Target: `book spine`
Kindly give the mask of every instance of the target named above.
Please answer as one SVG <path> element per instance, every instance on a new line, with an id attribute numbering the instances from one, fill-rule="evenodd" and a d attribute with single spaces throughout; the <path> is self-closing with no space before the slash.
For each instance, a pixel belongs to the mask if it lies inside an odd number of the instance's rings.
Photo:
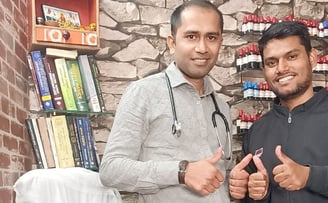
<path id="1" fill-rule="evenodd" d="M 75 101 L 72 88 L 69 77 L 65 60 L 64 58 L 56 58 L 58 59 L 54 59 L 56 71 L 57 71 L 60 87 L 62 91 L 62 94 L 63 96 L 66 109 L 67 110 L 69 110 L 76 111 L 77 109 L 75 102 Z"/>
<path id="2" fill-rule="evenodd" d="M 32 58 L 30 54 L 27 54 L 27 59 L 29 70 L 30 68 L 31 75 L 35 89 L 35 90 L 37 97 L 38 103 L 40 107 L 40 110 L 43 109 L 42 100 L 41 102 L 41 97 L 40 93 L 37 79 L 34 66 L 33 63 L 33 62 Z"/>
<path id="3" fill-rule="evenodd" d="M 91 170 L 98 171 L 99 168 L 98 167 L 97 156 L 94 144 L 94 139 L 92 134 L 92 130 L 90 121 L 88 117 L 83 117 L 83 123 L 84 131 L 86 139 L 88 151 L 90 167 Z"/>
<path id="4" fill-rule="evenodd" d="M 75 100 L 78 112 L 79 111 L 88 111 L 88 105 L 84 91 L 83 86 L 80 70 L 77 60 L 67 59 L 66 61 L 68 73 L 72 87 Z"/>
<path id="5" fill-rule="evenodd" d="M 36 119 L 38 126 L 41 139 L 44 151 L 47 164 L 48 168 L 54 168 L 55 166 L 55 164 L 50 142 L 45 117 L 42 116 Z"/>
<path id="6" fill-rule="evenodd" d="M 41 137 L 38 126 L 36 119 L 37 118 L 32 118 L 32 123 L 35 134 L 36 139 L 40 153 L 42 162 L 43 164 L 43 166 L 46 170 L 48 167 L 48 166 L 45 154 L 44 148 L 42 142 Z"/>
<path id="7" fill-rule="evenodd" d="M 65 106 L 63 97 L 61 91 L 59 83 L 58 75 L 57 75 L 55 66 L 54 62 L 54 58 L 44 57 L 43 56 L 43 60 L 45 67 L 46 74 L 49 82 L 50 87 L 50 91 L 52 96 L 54 107 L 55 109 L 64 110 L 65 110 Z"/>
<path id="8" fill-rule="evenodd" d="M 53 130 L 54 137 L 59 165 L 60 168 L 74 167 L 75 165 L 74 163 L 72 150 L 69 135 L 68 129 L 66 121 L 66 117 L 65 115 L 62 115 L 58 116 L 52 116 L 51 118 Z"/>
<path id="9" fill-rule="evenodd" d="M 95 86 L 93 78 L 87 55 L 79 55 L 78 57 L 78 61 L 80 69 L 83 82 L 83 85 L 86 96 L 88 102 L 89 108 L 92 112 L 101 112 L 101 110 L 98 97 Z"/>
<path id="10" fill-rule="evenodd" d="M 78 51 L 76 50 L 72 50 L 60 49 L 47 47 L 46 50 L 46 55 L 49 56 L 55 57 L 57 58 L 61 58 L 76 59 L 77 55 L 78 55 Z"/>
<path id="11" fill-rule="evenodd" d="M 43 62 L 41 51 L 32 51 L 31 54 L 34 67 L 36 76 L 38 83 L 39 90 L 44 111 L 45 110 L 54 109 L 48 82 Z"/>
<path id="12" fill-rule="evenodd" d="M 92 55 L 88 55 L 89 62 L 91 69 L 91 70 L 95 85 L 95 87 L 98 97 L 100 107 L 102 112 L 105 112 L 106 110 L 104 99 L 102 93 L 101 86 L 98 78 L 99 78 L 100 73 L 98 67 L 96 63 L 95 57 Z"/>
<path id="13" fill-rule="evenodd" d="M 51 148 L 53 155 L 56 169 L 57 168 L 59 168 L 59 166 L 57 152 L 56 148 L 55 143 L 52 127 L 51 119 L 50 117 L 46 117 L 46 121 L 48 133 L 50 142 Z"/>
<path id="14" fill-rule="evenodd" d="M 35 156 L 37 168 L 44 168 L 41 157 L 41 155 L 36 138 L 36 137 L 32 122 L 32 119 L 28 118 L 29 119 L 25 119 L 25 121 L 29 136 L 30 136 L 32 146 Z"/>
<path id="15" fill-rule="evenodd" d="M 80 143 L 80 148 L 81 148 L 83 164 L 84 168 L 89 169 L 90 167 L 90 165 L 88 151 L 86 139 L 83 127 L 83 119 L 80 117 L 76 117 L 76 122 L 78 138 Z"/>
<path id="16" fill-rule="evenodd" d="M 73 154 L 74 162 L 76 167 L 82 167 L 81 159 L 80 154 L 80 148 L 78 140 L 77 133 L 75 130 L 75 126 L 74 117 L 72 116 L 67 116 L 66 119 L 67 119 L 67 123 L 69 131 L 71 145 Z"/>

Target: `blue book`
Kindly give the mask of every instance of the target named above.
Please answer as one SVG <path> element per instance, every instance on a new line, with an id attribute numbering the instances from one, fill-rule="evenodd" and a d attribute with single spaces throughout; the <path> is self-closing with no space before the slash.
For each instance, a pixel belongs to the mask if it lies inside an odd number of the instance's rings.
<path id="1" fill-rule="evenodd" d="M 83 167 L 87 169 L 90 169 L 90 162 L 89 158 L 87 142 L 83 124 L 84 122 L 82 117 L 76 117 L 75 122 L 76 120 L 76 125 L 78 140 L 79 140 L 80 148 L 82 156 Z"/>
<path id="2" fill-rule="evenodd" d="M 54 109 L 54 107 L 47 77 L 44 64 L 43 61 L 43 57 L 41 51 L 32 51 L 31 54 L 32 59 L 37 80 L 40 94 L 41 99 L 44 111 L 45 110 Z"/>
<path id="3" fill-rule="evenodd" d="M 89 158 L 90 168 L 91 170 L 98 171 L 98 162 L 97 155 L 95 150 L 94 139 L 92 132 L 92 129 L 89 117 L 84 117 L 82 118 L 83 120 L 84 134 L 85 134 L 87 146 Z"/>

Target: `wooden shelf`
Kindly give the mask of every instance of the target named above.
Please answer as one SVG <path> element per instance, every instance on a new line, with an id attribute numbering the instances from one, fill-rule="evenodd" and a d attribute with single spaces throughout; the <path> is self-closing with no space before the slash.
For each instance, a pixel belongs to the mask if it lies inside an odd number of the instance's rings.
<path id="1" fill-rule="evenodd" d="M 29 13 L 29 38 L 30 36 L 28 47 L 29 51 L 36 50 L 42 50 L 46 47 L 62 48 L 67 49 L 76 49 L 82 53 L 94 53 L 100 49 L 99 30 L 99 0 L 74 0 L 68 1 L 46 0 L 32 0 L 28 2 Z M 76 29 L 68 28 L 58 27 L 43 25 L 38 25 L 36 22 L 37 17 L 42 17 L 44 20 L 44 16 L 42 10 L 42 5 L 47 5 L 58 8 L 73 11 L 75 11 L 79 14 L 81 27 Z M 82 28 L 90 25 L 92 23 L 96 23 L 95 31 L 90 31 Z M 69 38 L 64 39 L 64 33 L 69 32 Z"/>

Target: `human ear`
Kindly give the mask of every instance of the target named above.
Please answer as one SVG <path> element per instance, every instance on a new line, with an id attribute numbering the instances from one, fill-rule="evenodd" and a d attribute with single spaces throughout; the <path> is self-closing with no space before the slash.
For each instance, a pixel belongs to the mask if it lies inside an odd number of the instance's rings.
<path id="1" fill-rule="evenodd" d="M 312 48 L 310 53 L 309 55 L 310 63 L 313 70 L 316 66 L 317 64 L 317 50 L 313 48 Z"/>
<path id="2" fill-rule="evenodd" d="M 175 52 L 175 41 L 174 37 L 170 35 L 171 36 L 168 36 L 166 41 L 170 51 L 170 54 L 174 54 Z"/>

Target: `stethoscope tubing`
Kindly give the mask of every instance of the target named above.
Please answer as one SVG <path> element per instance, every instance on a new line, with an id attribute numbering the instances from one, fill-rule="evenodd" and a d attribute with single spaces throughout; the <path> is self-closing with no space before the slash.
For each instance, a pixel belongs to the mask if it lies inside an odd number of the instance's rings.
<path id="1" fill-rule="evenodd" d="M 225 116 L 220 110 L 218 106 L 217 102 L 213 93 L 210 93 L 215 109 L 215 110 L 212 114 L 212 121 L 213 127 L 217 129 L 217 125 L 215 115 L 219 115 L 222 119 L 224 123 L 226 131 L 228 143 L 228 154 L 224 154 L 224 155 L 228 161 L 229 159 L 230 161 L 232 152 L 231 149 L 231 137 L 229 125 L 227 120 Z M 174 99 L 173 92 L 170 80 L 166 72 L 164 72 L 165 76 L 165 78 L 169 94 L 172 112 L 173 116 L 172 133 L 172 134 L 177 136 L 179 138 L 181 135 L 181 123 L 178 121 Z M 220 147 L 224 147 L 222 143 L 219 135 L 216 129 L 216 134 Z M 224 149 L 222 149 L 223 151 L 224 153 Z"/>

